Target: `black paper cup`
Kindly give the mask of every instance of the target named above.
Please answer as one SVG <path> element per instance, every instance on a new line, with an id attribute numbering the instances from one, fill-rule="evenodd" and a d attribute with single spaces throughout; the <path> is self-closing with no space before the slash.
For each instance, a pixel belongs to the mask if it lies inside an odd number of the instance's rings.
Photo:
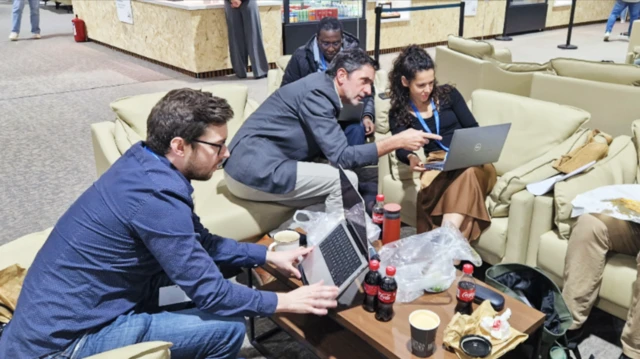
<path id="1" fill-rule="evenodd" d="M 437 314 L 429 310 L 416 310 L 410 314 L 409 319 L 411 330 L 411 350 L 414 355 L 420 357 L 429 357 L 435 352 L 436 346 L 435 341 L 438 328 L 440 324 L 440 319 Z"/>

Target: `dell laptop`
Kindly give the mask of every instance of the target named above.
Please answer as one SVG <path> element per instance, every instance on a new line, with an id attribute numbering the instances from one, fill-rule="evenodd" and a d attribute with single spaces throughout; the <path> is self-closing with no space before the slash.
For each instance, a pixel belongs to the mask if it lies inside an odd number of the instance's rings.
<path id="1" fill-rule="evenodd" d="M 497 162 L 499 159 L 505 142 L 511 126 L 511 123 L 495 125 L 459 129 L 455 130 L 447 155 L 444 161 L 432 162 L 425 164 L 425 168 L 429 170 L 434 170 L 449 171 Z"/>

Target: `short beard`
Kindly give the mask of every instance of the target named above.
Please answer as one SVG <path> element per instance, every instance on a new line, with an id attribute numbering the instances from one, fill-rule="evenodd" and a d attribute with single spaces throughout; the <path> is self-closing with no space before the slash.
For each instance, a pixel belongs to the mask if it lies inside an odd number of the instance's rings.
<path id="1" fill-rule="evenodd" d="M 213 173 L 208 171 L 206 172 L 198 169 L 193 166 L 191 162 L 189 164 L 188 162 L 184 171 L 185 172 L 185 176 L 188 180 L 205 181 L 209 180 L 212 177 Z"/>

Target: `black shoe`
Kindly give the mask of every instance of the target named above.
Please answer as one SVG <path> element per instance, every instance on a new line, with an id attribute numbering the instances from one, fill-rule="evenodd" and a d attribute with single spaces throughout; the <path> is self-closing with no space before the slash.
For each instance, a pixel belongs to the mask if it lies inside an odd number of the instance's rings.
<path id="1" fill-rule="evenodd" d="M 255 80 L 262 79 L 267 77 L 267 74 L 265 74 L 260 76 L 254 77 Z"/>
<path id="2" fill-rule="evenodd" d="M 623 353 L 622 353 L 619 358 L 620 359 L 631 359 L 631 358 L 627 356 Z"/>

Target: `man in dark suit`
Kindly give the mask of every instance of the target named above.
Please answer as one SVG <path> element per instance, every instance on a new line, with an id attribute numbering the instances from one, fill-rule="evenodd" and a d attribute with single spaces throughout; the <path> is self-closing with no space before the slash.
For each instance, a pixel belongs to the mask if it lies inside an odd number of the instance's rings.
<path id="1" fill-rule="evenodd" d="M 317 72 L 325 72 L 333 59 L 340 51 L 354 49 L 360 46 L 359 40 L 351 34 L 343 30 L 343 26 L 338 19 L 331 17 L 325 17 L 319 22 L 316 34 L 304 45 L 298 48 L 293 54 L 285 70 L 281 87 Z M 375 113 L 373 93 L 362 100 L 364 107 L 361 117 L 339 122 L 345 133 L 349 145 L 357 145 L 364 144 L 367 136 L 373 133 L 375 129 Z"/>
<path id="2" fill-rule="evenodd" d="M 401 148 L 415 151 L 432 139 L 439 139 L 439 136 L 415 130 L 408 130 L 375 143 L 350 146 L 337 120 L 343 103 L 356 104 L 371 94 L 375 73 L 374 62 L 361 48 L 339 52 L 324 73 L 315 73 L 281 88 L 269 97 L 244 123 L 229 146 L 232 155 L 225 164 L 225 177 L 228 188 L 236 196 L 249 200 L 281 203 L 295 207 L 303 207 L 324 201 L 328 212 L 342 210 L 341 192 L 338 165 L 347 170 L 377 163 L 379 157 Z M 348 177 L 357 189 L 357 176 L 351 171 L 347 171 Z M 326 158 L 330 164 L 313 162 L 320 157 Z"/>

